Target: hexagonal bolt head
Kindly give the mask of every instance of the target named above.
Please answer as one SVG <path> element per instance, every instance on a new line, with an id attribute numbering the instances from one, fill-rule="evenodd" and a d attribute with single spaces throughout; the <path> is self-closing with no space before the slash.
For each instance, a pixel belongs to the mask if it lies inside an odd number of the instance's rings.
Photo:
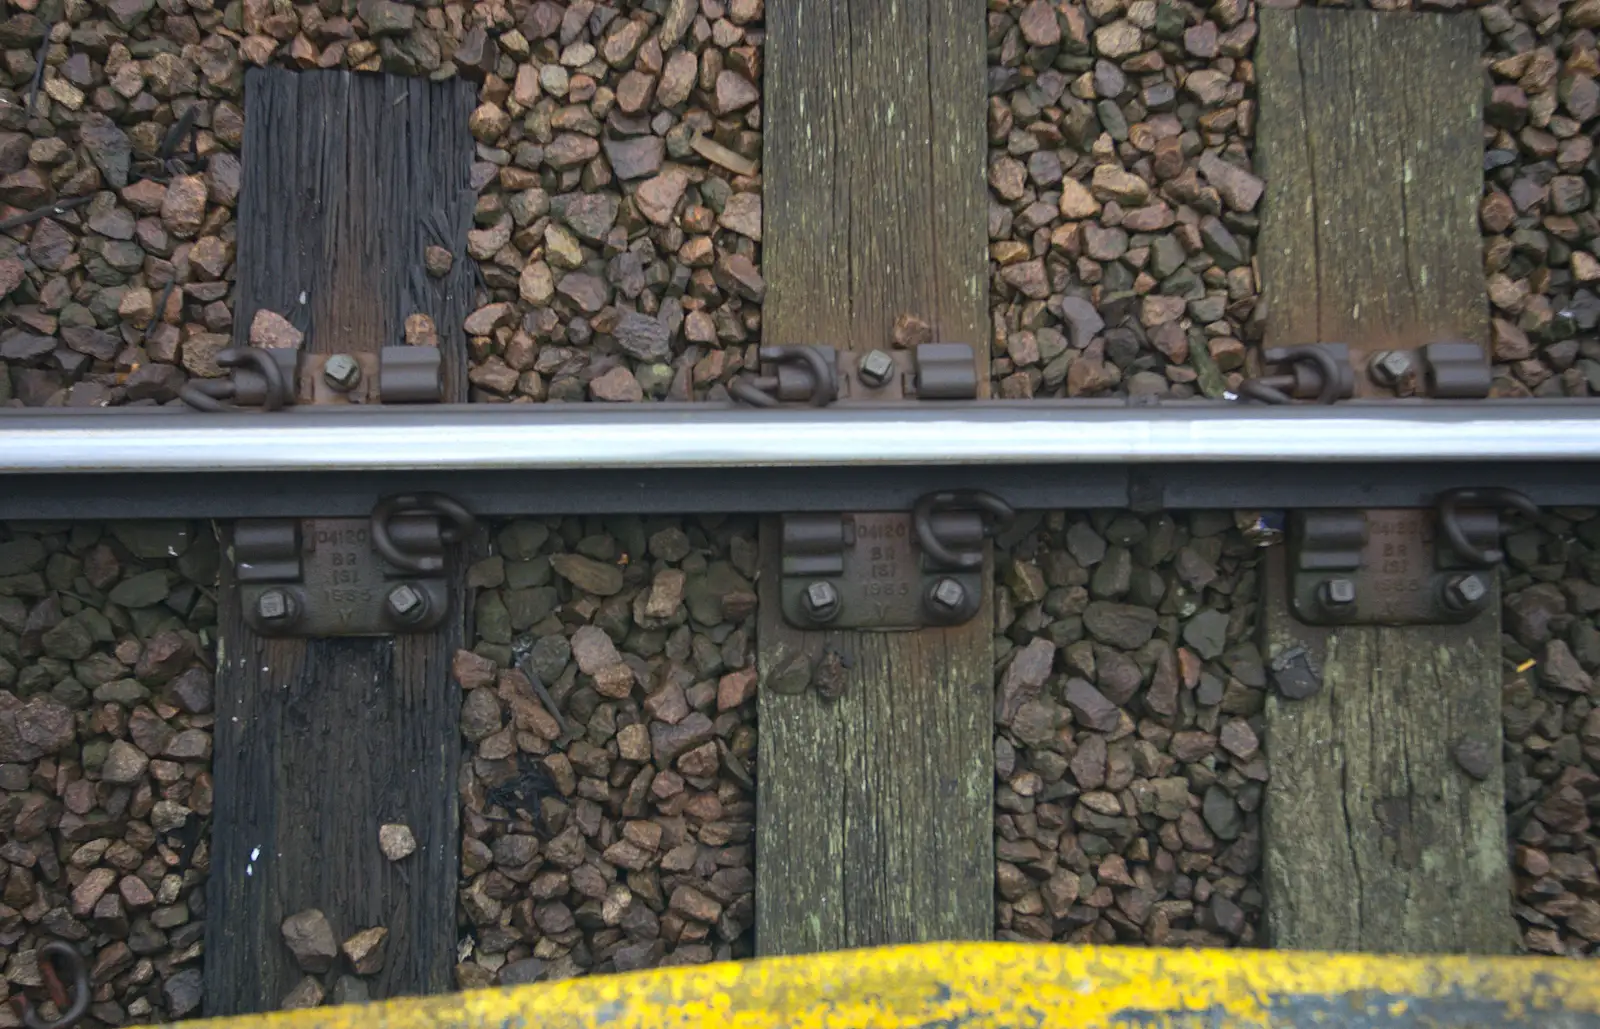
<path id="1" fill-rule="evenodd" d="M 329 387 L 339 391 L 347 391 L 353 388 L 360 382 L 362 375 L 360 366 L 354 357 L 346 354 L 335 354 L 328 358 L 324 366 L 323 375 L 324 380 Z"/>
<path id="2" fill-rule="evenodd" d="M 422 592 L 408 584 L 402 583 L 391 589 L 386 599 L 386 609 L 396 620 L 407 623 L 419 620 L 427 611 L 427 598 Z"/>
<path id="3" fill-rule="evenodd" d="M 1357 595 L 1355 583 L 1351 580 L 1342 578 L 1328 579 L 1321 583 L 1318 589 L 1318 601 L 1324 609 L 1331 611 L 1340 611 L 1350 608 L 1355 604 Z"/>
<path id="4" fill-rule="evenodd" d="M 1412 357 L 1410 352 L 1399 350 L 1377 352 L 1370 359 L 1368 365 L 1368 375 L 1379 385 L 1392 386 L 1399 382 L 1412 370 Z"/>
<path id="5" fill-rule="evenodd" d="M 1444 596 L 1446 606 L 1458 611 L 1468 611 L 1480 606 L 1487 596 L 1488 588 L 1479 575 L 1469 573 L 1452 577 L 1446 584 Z"/>
<path id="6" fill-rule="evenodd" d="M 896 369 L 895 361 L 890 354 L 882 350 L 871 350 L 863 356 L 858 366 L 858 374 L 862 381 L 872 387 L 880 387 L 888 382 Z"/>
<path id="7" fill-rule="evenodd" d="M 934 618 L 943 621 L 953 620 L 966 613 L 968 594 L 966 587 L 958 580 L 948 577 L 941 577 L 929 590 L 925 597 L 928 613 Z"/>
<path id="8" fill-rule="evenodd" d="M 808 584 L 802 598 L 802 605 L 809 619 L 819 624 L 830 622 L 838 616 L 841 608 L 841 599 L 837 590 L 832 583 L 820 580 Z"/>
<path id="9" fill-rule="evenodd" d="M 265 622 L 277 625 L 285 624 L 293 620 L 297 613 L 297 607 L 292 596 L 284 590 L 270 589 L 263 592 L 258 598 L 256 609 L 257 615 Z"/>

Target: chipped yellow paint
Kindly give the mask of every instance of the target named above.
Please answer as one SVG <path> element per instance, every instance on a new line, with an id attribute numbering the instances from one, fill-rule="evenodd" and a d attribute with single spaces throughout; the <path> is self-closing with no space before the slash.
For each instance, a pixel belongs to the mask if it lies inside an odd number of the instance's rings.
<path id="1" fill-rule="evenodd" d="M 1203 1024 L 1208 1029 L 1254 1029 L 1290 1025 L 1431 1026 L 1543 1026 L 1558 1012 L 1573 1018 L 1561 1025 L 1600 1025 L 1600 973 L 1593 962 L 1543 958 L 1402 957 L 1257 951 L 1170 950 L 985 944 L 929 944 L 658 970 L 443 996 L 187 1023 L 197 1029 L 460 1029 L 909 1029 L 933 1025 L 973 1029 L 1046 1025 L 1071 1029 L 1176 1029 Z"/>

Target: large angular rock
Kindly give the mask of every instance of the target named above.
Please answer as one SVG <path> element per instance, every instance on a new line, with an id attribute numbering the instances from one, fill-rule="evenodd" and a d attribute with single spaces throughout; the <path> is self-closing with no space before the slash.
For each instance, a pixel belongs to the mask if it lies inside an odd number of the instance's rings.
<path id="1" fill-rule="evenodd" d="M 290 916 L 283 921 L 281 928 L 284 940 L 300 968 L 309 973 L 320 974 L 330 969 L 339 951 L 331 925 L 323 912 L 317 909 L 306 909 Z"/>
<path id="2" fill-rule="evenodd" d="M 1144 645 L 1152 636 L 1159 621 L 1155 610 L 1131 605 L 1097 601 L 1089 604 L 1084 613 L 1084 625 L 1095 639 L 1112 646 L 1127 650 L 1134 650 Z"/>
<path id="3" fill-rule="evenodd" d="M 1002 725 L 1010 723 L 1024 702 L 1039 697 L 1051 673 L 1057 647 L 1048 639 L 1040 638 L 1032 641 L 1018 652 L 1006 670 L 997 695 L 996 718 Z"/>
<path id="4" fill-rule="evenodd" d="M 0 691 L 0 763 L 27 763 L 57 752 L 74 741 L 76 725 L 72 711 L 49 694 L 36 695 L 24 701 L 18 700 L 12 693 Z"/>

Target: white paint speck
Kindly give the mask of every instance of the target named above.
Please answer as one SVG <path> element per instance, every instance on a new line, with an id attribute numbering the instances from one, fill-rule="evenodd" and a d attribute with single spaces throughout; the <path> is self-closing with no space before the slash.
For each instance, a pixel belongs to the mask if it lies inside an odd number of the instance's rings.
<path id="1" fill-rule="evenodd" d="M 298 301 L 300 305 L 305 305 L 308 299 L 308 295 L 306 291 L 301 291 L 298 297 Z"/>

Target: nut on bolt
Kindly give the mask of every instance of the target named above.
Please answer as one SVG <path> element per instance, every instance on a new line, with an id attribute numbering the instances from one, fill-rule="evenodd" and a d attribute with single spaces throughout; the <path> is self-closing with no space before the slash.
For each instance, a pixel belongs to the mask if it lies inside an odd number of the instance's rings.
<path id="1" fill-rule="evenodd" d="M 808 619 L 817 624 L 826 624 L 837 618 L 841 608 L 841 599 L 837 590 L 833 584 L 824 580 L 818 580 L 808 584 L 802 596 L 802 606 Z"/>
<path id="2" fill-rule="evenodd" d="M 1347 613 L 1354 607 L 1357 597 L 1356 587 L 1354 581 L 1346 578 L 1336 578 L 1325 580 L 1319 584 L 1317 591 L 1317 601 L 1324 611 L 1331 615 Z"/>
<path id="3" fill-rule="evenodd" d="M 396 621 L 406 624 L 417 622 L 427 613 L 427 598 L 425 594 L 409 584 L 403 583 L 392 588 L 386 597 L 386 610 Z"/>
<path id="4" fill-rule="evenodd" d="M 259 595 L 256 606 L 256 613 L 263 622 L 274 627 L 283 627 L 293 622 L 298 615 L 298 606 L 293 596 L 288 591 L 274 588 L 266 590 Z"/>
<path id="5" fill-rule="evenodd" d="M 1453 576 L 1447 581 L 1444 588 L 1443 600 L 1446 607 L 1456 612 L 1466 612 L 1480 607 L 1488 593 L 1488 587 L 1479 575 L 1470 573 Z"/>
<path id="6" fill-rule="evenodd" d="M 353 356 L 346 354 L 336 354 L 329 357 L 324 365 L 323 374 L 324 380 L 329 387 L 339 391 L 347 391 L 352 389 L 360 382 L 362 375 L 360 365 Z"/>
<path id="7" fill-rule="evenodd" d="M 929 614 L 939 621 L 952 622 L 966 614 L 969 600 L 966 587 L 959 580 L 949 577 L 941 577 L 929 589 L 925 599 Z"/>
<path id="8" fill-rule="evenodd" d="M 881 387 L 891 379 L 896 367 L 893 357 L 884 350 L 875 349 L 867 352 L 862 358 L 858 366 L 858 374 L 862 381 L 872 387 Z"/>
<path id="9" fill-rule="evenodd" d="M 1409 352 L 1401 350 L 1390 350 L 1375 353 L 1370 357 L 1367 368 L 1369 376 L 1373 381 L 1382 386 L 1391 387 L 1400 382 L 1412 370 L 1412 357 Z"/>

